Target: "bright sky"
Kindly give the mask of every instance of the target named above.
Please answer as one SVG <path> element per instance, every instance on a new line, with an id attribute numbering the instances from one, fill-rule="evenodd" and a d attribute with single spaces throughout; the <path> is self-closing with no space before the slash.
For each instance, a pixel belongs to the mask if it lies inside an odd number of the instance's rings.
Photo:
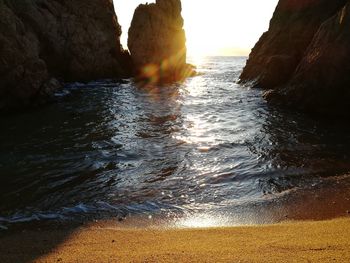
<path id="1" fill-rule="evenodd" d="M 182 0 L 183 9 L 182 14 L 184 18 L 187 41 L 188 54 L 193 56 L 200 55 L 247 55 L 263 32 L 268 29 L 269 21 L 277 4 L 278 0 Z M 155 0 L 114 0 L 117 15 L 123 31 L 122 39 L 122 43 L 126 48 L 127 38 L 127 34 L 135 8 L 140 4 L 148 2 L 151 3 Z"/>

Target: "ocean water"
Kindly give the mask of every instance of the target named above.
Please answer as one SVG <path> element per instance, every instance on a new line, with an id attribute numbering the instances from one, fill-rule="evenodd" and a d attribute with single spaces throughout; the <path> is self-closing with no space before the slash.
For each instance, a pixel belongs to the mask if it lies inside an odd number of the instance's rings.
<path id="1" fill-rule="evenodd" d="M 237 84 L 239 75 L 246 61 L 246 57 L 208 57 L 193 61 L 198 67 L 200 74 L 181 83 L 160 87 L 139 88 L 130 79 L 121 84 L 110 80 L 97 81 L 88 84 L 76 83 L 67 84 L 63 91 L 56 94 L 58 102 L 43 108 L 2 118 L 0 134 L 0 225 L 5 226 L 22 222 L 53 219 L 60 220 L 105 219 L 141 217 L 169 219 L 202 216 L 201 223 L 206 222 L 210 225 L 212 216 L 224 218 L 225 222 L 236 222 L 240 217 L 243 221 L 252 216 L 258 218 L 256 211 L 261 212 L 276 205 L 287 204 L 295 196 L 312 194 L 324 188 L 338 184 L 347 187 L 350 181 L 346 175 L 350 170 L 350 127 L 346 123 L 327 120 L 315 120 L 307 116 L 269 107 L 263 99 L 261 91 Z"/>

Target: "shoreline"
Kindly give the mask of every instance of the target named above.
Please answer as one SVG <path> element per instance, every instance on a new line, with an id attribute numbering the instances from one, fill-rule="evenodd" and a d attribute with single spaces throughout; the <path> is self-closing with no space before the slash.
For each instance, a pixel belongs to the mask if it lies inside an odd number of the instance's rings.
<path id="1" fill-rule="evenodd" d="M 78 227 L 61 227 L 15 231 L 11 231 L 0 238 L 0 262 L 7 262 L 283 262 L 346 262 L 350 260 L 350 218 L 339 218 L 334 220 L 320 221 L 296 221 L 270 225 L 208 228 L 167 229 L 125 229 L 109 225 L 108 222 L 102 223 L 93 223 Z"/>
<path id="2" fill-rule="evenodd" d="M 12 223 L 10 218 L 0 217 L 0 235 L 5 232 L 10 232 L 24 229 L 47 228 L 51 228 L 56 225 L 65 227 L 69 226 L 78 227 L 95 221 L 104 222 L 114 222 L 119 226 L 123 228 L 180 228 L 203 227 L 225 227 L 247 225 L 265 225 L 282 223 L 286 221 L 316 221 L 331 220 L 350 216 L 350 175 L 347 174 L 333 178 L 331 182 L 327 180 L 321 185 L 312 189 L 306 189 L 302 191 L 292 191 L 285 195 L 267 197 L 258 202 L 233 206 L 228 206 L 224 209 L 208 209 L 200 211 L 181 211 L 177 213 L 173 211 L 119 215 L 119 214 L 98 213 L 89 215 L 80 214 L 77 218 L 72 217 L 68 214 L 63 216 L 67 218 L 62 220 L 59 217 L 50 219 L 31 220 L 27 221 L 26 218 L 16 218 L 16 222 Z M 43 215 L 43 211 L 38 214 Z"/>

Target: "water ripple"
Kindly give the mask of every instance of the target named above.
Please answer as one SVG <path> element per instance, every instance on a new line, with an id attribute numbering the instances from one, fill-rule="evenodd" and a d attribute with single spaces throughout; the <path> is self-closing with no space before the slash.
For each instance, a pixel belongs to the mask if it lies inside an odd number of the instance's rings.
<path id="1" fill-rule="evenodd" d="M 211 57 L 206 59 L 197 69 L 204 74 L 188 79 L 185 83 L 159 87 L 138 88 L 131 80 L 124 83 L 117 83 L 111 80 L 96 81 L 88 84 L 74 83 L 67 85 L 64 91 L 58 94 L 59 99 L 57 103 L 42 109 L 4 118 L 1 123 L 5 129 L 0 130 L 0 201 L 0 223 L 91 215 L 144 214 L 165 211 L 169 213 L 195 211 L 203 213 L 209 209 L 226 209 L 232 212 L 237 205 L 260 202 L 296 191 L 302 191 L 350 170 L 350 129 L 348 125 L 314 120 L 302 115 L 269 108 L 261 97 L 262 92 L 235 84 L 246 58 Z"/>

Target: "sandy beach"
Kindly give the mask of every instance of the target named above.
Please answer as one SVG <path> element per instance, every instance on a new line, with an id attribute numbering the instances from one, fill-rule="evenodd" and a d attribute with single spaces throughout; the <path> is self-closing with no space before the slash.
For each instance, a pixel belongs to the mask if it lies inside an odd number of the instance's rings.
<path id="1" fill-rule="evenodd" d="M 108 226 L 108 224 L 92 224 L 76 228 L 61 227 L 54 229 L 40 229 L 8 233 L 0 238 L 0 262 L 155 262 L 350 262 L 350 218 L 344 218 L 329 221 L 305 222 L 292 222 L 273 225 L 231 227 L 227 228 L 189 229 L 171 229 L 167 230 L 145 229 L 124 229 Z"/>

